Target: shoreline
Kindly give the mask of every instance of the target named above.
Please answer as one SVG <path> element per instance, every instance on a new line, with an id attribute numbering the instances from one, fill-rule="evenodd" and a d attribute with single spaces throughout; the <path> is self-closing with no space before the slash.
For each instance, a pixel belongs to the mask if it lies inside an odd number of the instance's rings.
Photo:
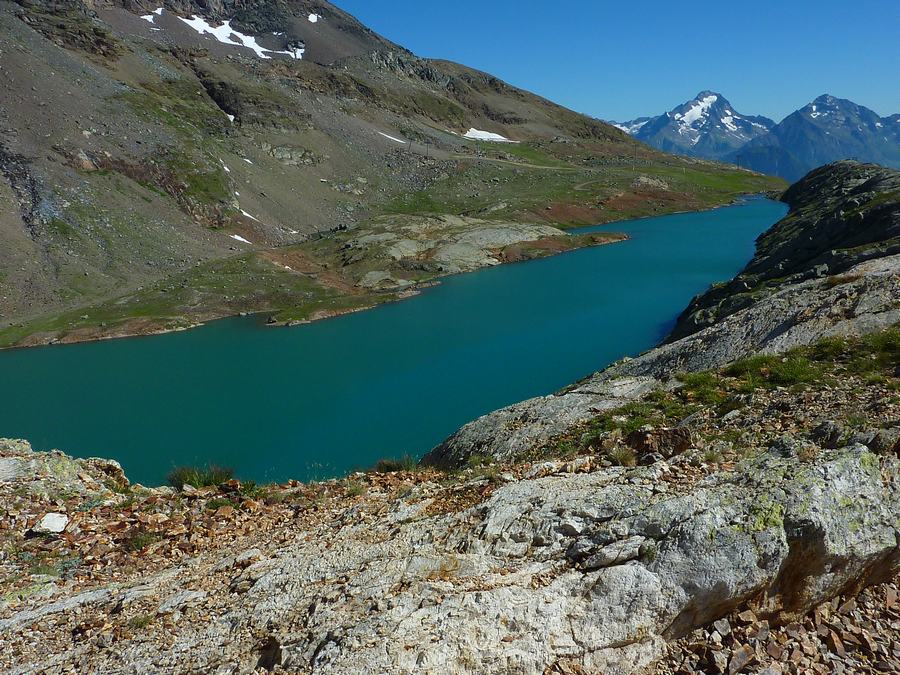
<path id="1" fill-rule="evenodd" d="M 147 322 L 147 318 L 126 320 L 115 330 L 84 334 L 89 331 L 75 329 L 71 333 L 49 339 L 33 340 L 42 333 L 32 333 L 17 343 L 7 346 L 0 346 L 0 352 L 58 346 L 157 336 L 193 330 L 221 320 L 249 316 L 260 317 L 284 310 L 271 309 L 200 313 L 192 317 L 178 317 L 190 320 L 187 324 L 169 327 L 148 325 L 142 328 L 128 329 L 129 324 Z M 263 327 L 289 328 L 313 323 L 373 309 L 383 304 L 401 301 L 419 295 L 429 288 L 439 285 L 443 279 L 464 274 L 471 274 L 487 268 L 527 262 L 541 258 L 560 255 L 582 249 L 629 241 L 628 235 L 617 232 L 608 232 L 609 236 L 619 235 L 621 238 L 574 247 L 570 249 L 550 252 L 544 255 L 516 260 L 499 261 L 497 265 L 487 266 L 468 271 L 440 275 L 432 279 L 395 292 L 397 296 L 383 301 L 374 296 L 373 302 L 350 308 L 314 312 L 310 318 L 267 321 L 263 321 Z M 569 236 L 576 237 L 582 229 L 605 228 L 619 224 L 669 216 L 710 212 L 718 209 L 738 206 L 752 198 L 775 199 L 770 193 L 747 193 L 735 196 L 730 202 L 700 209 L 676 211 L 655 215 L 632 218 L 594 225 L 583 225 L 575 227 L 555 226 Z"/>
<path id="2" fill-rule="evenodd" d="M 288 328 L 297 327 L 374 309 L 382 305 L 406 300 L 419 295 L 430 288 L 440 285 L 444 279 L 502 266 L 526 263 L 534 260 L 561 255 L 579 250 L 624 242 L 630 238 L 623 233 L 610 232 L 607 239 L 568 249 L 550 252 L 531 258 L 501 261 L 496 264 L 465 271 L 440 275 L 434 278 L 387 294 L 395 296 L 382 301 L 373 295 L 373 302 L 350 308 L 330 310 L 319 310 L 306 319 L 271 320 L 260 320 L 261 328 Z M 256 311 L 239 310 L 226 313 L 213 313 L 200 319 L 194 317 L 193 322 L 187 325 L 168 327 L 149 327 L 139 330 L 127 330 L 128 323 L 146 321 L 142 319 L 126 321 L 118 327 L 124 331 L 110 331 L 88 336 L 80 335 L 76 331 L 48 341 L 26 343 L 40 333 L 31 334 L 20 343 L 0 348 L 0 353 L 21 350 L 150 337 L 189 331 L 226 319 L 272 316 L 273 312 L 285 310 L 264 309 Z M 564 229 L 567 235 L 574 237 L 579 233 Z"/>

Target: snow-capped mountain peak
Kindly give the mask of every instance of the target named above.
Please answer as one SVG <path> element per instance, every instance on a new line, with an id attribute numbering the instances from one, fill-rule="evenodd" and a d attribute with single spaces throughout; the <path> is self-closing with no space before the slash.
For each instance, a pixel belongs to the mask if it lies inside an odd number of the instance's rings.
<path id="1" fill-rule="evenodd" d="M 813 168 L 840 159 L 855 159 L 879 163 L 889 166 L 900 166 L 900 126 L 896 122 L 897 116 L 881 118 L 876 112 L 848 100 L 825 94 L 789 115 L 765 136 L 749 143 L 731 158 L 738 164 L 758 171 L 780 175 L 792 181 L 797 179 Z"/>
<path id="2" fill-rule="evenodd" d="M 617 127 L 643 141 L 667 151 L 691 155 L 715 158 L 723 157 L 774 126 L 774 122 L 765 118 L 745 116 L 738 113 L 727 99 L 719 93 L 707 90 L 699 93 L 695 98 L 658 117 L 638 119 L 630 122 L 616 123 Z"/>

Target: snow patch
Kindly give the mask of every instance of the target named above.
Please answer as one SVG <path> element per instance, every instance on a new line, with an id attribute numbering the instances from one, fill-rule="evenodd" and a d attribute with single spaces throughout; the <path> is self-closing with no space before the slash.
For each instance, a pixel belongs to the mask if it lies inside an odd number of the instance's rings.
<path id="1" fill-rule="evenodd" d="M 163 12 L 163 8 L 159 8 L 155 10 L 150 14 L 141 16 L 140 18 L 151 23 L 151 24 L 155 22 L 155 16 L 161 16 Z"/>
<path id="2" fill-rule="evenodd" d="M 311 23 L 317 23 L 321 17 L 320 16 L 320 15 L 314 13 L 310 13 L 308 17 L 308 21 Z"/>
<path id="3" fill-rule="evenodd" d="M 612 125 L 630 135 L 634 135 L 641 129 L 651 121 L 649 119 L 644 121 L 631 123 L 625 123 L 623 124 L 612 122 Z"/>
<path id="4" fill-rule="evenodd" d="M 259 45 L 255 37 L 243 34 L 231 27 L 230 20 L 226 21 L 220 26 L 214 27 L 202 17 L 191 17 L 187 19 L 178 17 L 183 22 L 202 35 L 210 35 L 220 43 L 233 46 L 244 47 L 250 49 L 261 59 L 271 59 L 270 54 L 282 54 L 298 60 L 302 59 L 306 47 L 297 48 L 280 51 L 267 49 Z"/>
<path id="5" fill-rule="evenodd" d="M 687 111 L 683 114 L 679 113 L 675 115 L 675 118 L 681 120 L 683 126 L 691 126 L 697 121 L 706 116 L 710 107 L 719 99 L 714 95 L 710 95 L 700 100 Z"/>
<path id="6" fill-rule="evenodd" d="M 727 129 L 733 132 L 738 131 L 738 127 L 734 124 L 734 119 L 731 115 L 727 115 L 722 118 L 722 122 Z"/>
<path id="7" fill-rule="evenodd" d="M 248 244 L 252 244 L 253 243 L 239 235 L 233 234 L 232 234 L 228 236 L 240 242 Z"/>
<path id="8" fill-rule="evenodd" d="M 251 219 L 257 222 L 260 222 L 257 218 L 252 215 L 245 210 L 241 209 L 241 213 L 246 217 Z"/>
<path id="9" fill-rule="evenodd" d="M 246 158 L 242 158 L 245 162 L 252 165 L 253 163 L 250 159 Z"/>
<path id="10" fill-rule="evenodd" d="M 388 139 L 404 145 L 408 142 L 379 131 L 378 133 L 382 136 Z"/>
<path id="11" fill-rule="evenodd" d="M 465 138 L 476 140 L 481 140 L 495 142 L 513 143 L 516 141 L 512 141 L 501 135 L 496 133 L 479 130 L 471 127 L 464 135 Z"/>

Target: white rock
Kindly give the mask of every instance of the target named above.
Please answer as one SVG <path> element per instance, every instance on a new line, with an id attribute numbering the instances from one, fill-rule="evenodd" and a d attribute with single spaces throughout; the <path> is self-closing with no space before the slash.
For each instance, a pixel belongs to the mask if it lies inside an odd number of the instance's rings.
<path id="1" fill-rule="evenodd" d="M 34 531 L 39 533 L 58 534 L 64 531 L 70 519 L 65 514 L 57 513 L 47 513 L 33 529 Z"/>

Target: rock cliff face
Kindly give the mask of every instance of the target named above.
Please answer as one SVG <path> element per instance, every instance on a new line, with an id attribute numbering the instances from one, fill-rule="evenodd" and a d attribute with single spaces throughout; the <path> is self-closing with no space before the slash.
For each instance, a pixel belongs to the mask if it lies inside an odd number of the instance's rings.
<path id="1" fill-rule="evenodd" d="M 791 208 L 790 214 L 758 239 L 756 255 L 742 272 L 729 283 L 716 287 L 695 299 L 680 318 L 670 338 L 677 340 L 753 304 L 784 285 L 810 279 L 837 275 L 866 260 L 900 252 L 900 171 L 857 162 L 839 162 L 813 171 L 786 191 L 782 198 Z"/>

